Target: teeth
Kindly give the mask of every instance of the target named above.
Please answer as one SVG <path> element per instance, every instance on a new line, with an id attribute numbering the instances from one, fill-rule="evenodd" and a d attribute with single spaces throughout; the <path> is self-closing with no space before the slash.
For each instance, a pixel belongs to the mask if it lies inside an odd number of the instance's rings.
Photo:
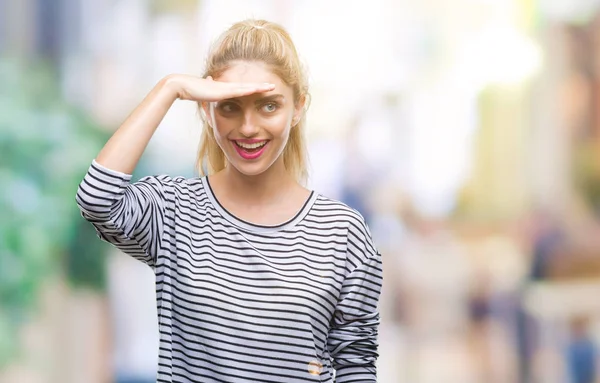
<path id="1" fill-rule="evenodd" d="M 256 149 L 261 147 L 265 145 L 267 141 L 260 142 L 249 144 L 243 143 L 236 141 L 236 144 L 240 147 L 246 149 Z"/>

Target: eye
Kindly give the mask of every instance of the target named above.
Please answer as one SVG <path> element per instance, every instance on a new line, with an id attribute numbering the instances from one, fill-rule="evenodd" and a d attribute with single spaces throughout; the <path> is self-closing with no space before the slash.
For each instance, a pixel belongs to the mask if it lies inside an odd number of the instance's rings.
<path id="1" fill-rule="evenodd" d="M 217 106 L 220 112 L 225 113 L 225 114 L 232 113 L 236 112 L 238 109 L 239 108 L 237 104 L 231 102 L 227 102 L 225 103 L 221 103 Z"/>
<path id="2" fill-rule="evenodd" d="M 263 111 L 268 112 L 266 113 L 271 113 L 275 112 L 278 108 L 280 106 L 276 103 L 274 102 L 270 102 L 265 104 L 262 106 Z"/>

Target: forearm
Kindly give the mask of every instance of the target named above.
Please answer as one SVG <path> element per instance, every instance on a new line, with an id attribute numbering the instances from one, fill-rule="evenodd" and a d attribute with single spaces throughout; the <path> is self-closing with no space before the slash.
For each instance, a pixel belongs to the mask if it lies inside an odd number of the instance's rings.
<path id="1" fill-rule="evenodd" d="M 155 131 L 178 96 L 173 77 L 166 77 L 160 81 L 127 118 L 105 145 L 96 158 L 97 163 L 109 169 L 131 175 Z"/>

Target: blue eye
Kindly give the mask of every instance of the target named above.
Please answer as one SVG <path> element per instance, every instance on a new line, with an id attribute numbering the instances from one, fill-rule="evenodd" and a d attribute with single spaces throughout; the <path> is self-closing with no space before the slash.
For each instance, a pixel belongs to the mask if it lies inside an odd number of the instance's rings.
<path id="1" fill-rule="evenodd" d="M 278 107 L 277 103 L 271 102 L 270 102 L 262 106 L 264 111 L 268 113 L 272 113 L 276 111 L 278 108 Z"/>

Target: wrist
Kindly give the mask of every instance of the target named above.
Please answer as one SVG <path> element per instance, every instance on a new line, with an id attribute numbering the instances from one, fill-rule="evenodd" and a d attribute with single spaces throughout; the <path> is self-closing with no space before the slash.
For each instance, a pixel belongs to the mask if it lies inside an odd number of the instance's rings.
<path id="1" fill-rule="evenodd" d="M 174 100 L 181 98 L 181 85 L 180 76 L 176 74 L 171 74 L 163 78 L 159 83 L 159 87 L 163 90 L 167 92 Z"/>

